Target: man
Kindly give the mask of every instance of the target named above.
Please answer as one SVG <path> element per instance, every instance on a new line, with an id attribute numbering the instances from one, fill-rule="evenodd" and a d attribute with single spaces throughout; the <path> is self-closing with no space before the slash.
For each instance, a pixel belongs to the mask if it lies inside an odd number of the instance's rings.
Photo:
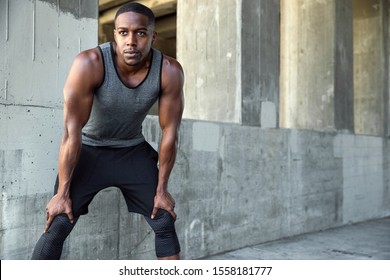
<path id="1" fill-rule="evenodd" d="M 88 214 L 88 206 L 98 191 L 111 186 L 116 186 L 121 190 L 126 201 L 129 212 L 141 213 L 155 232 L 156 254 L 159 259 L 179 259 L 180 247 L 174 225 L 176 219 L 175 202 L 167 189 L 169 176 L 175 161 L 179 128 L 184 105 L 183 96 L 184 75 L 180 64 L 174 59 L 152 48 L 157 35 L 154 30 L 155 18 L 150 9 L 138 3 L 130 3 L 119 9 L 115 17 L 114 42 L 105 43 L 96 48 L 84 51 L 77 55 L 71 67 L 64 89 L 64 128 L 59 157 L 59 170 L 55 190 L 55 194 L 46 206 L 46 223 L 43 234 L 35 246 L 32 259 L 60 259 L 63 243 L 73 228 L 80 215 Z M 159 154 L 146 142 L 142 134 L 142 124 L 151 106 L 159 99 L 159 120 L 162 131 L 162 137 Z"/>

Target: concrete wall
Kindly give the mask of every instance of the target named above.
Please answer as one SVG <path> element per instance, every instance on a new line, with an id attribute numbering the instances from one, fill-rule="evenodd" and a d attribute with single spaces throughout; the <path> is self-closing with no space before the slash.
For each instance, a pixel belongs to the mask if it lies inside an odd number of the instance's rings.
<path id="1" fill-rule="evenodd" d="M 380 137 L 290 129 L 271 129 L 222 123 L 187 120 L 183 121 L 180 134 L 180 147 L 169 187 L 177 202 L 177 230 L 185 259 L 191 259 L 294 235 L 335 227 L 347 224 L 390 215 L 389 140 Z M 154 259 L 153 234 L 140 215 L 128 214 L 123 198 L 117 190 L 110 189 L 99 194 L 90 206 L 90 214 L 80 220 L 65 247 L 63 257 L 69 259 Z M 157 149 L 160 138 L 158 118 L 149 116 L 144 125 L 145 137 Z"/>
<path id="2" fill-rule="evenodd" d="M 350 0 L 343 5 L 330 1 L 281 1 L 287 3 L 295 2 L 297 6 L 280 6 L 278 1 L 261 0 L 248 3 L 240 0 L 197 1 L 198 7 L 191 1 L 178 1 L 178 56 L 186 72 L 186 111 L 180 134 L 180 147 L 170 183 L 170 189 L 177 201 L 177 228 L 184 258 L 191 259 L 276 239 L 390 215 L 390 145 L 388 137 L 353 135 L 349 118 L 355 113 L 349 107 L 353 91 L 349 88 L 352 73 L 342 67 L 351 66 L 351 36 L 340 36 L 342 30 L 351 30 L 352 18 Z M 8 0 L 0 2 L 0 49 L 3 54 L 0 58 L 0 98 L 0 184 L 1 188 L 0 213 L 0 259 L 29 259 L 45 224 L 44 208 L 52 193 L 62 127 L 62 87 L 72 59 L 79 50 L 95 46 L 97 39 L 97 1 L 49 1 Z M 123 198 L 115 188 L 110 188 L 97 195 L 90 208 L 90 214 L 81 218 L 64 246 L 63 259 L 154 259 L 153 233 L 140 215 L 128 214 Z M 281 53 L 300 61 L 298 68 L 289 69 L 288 81 L 293 87 L 277 89 L 278 68 L 271 64 L 278 62 L 277 53 L 278 40 L 266 33 L 269 24 L 276 33 L 278 7 L 283 12 L 295 11 L 289 19 L 308 24 L 304 30 L 302 26 L 284 25 L 298 32 L 299 40 L 292 41 L 296 57 L 287 52 L 282 31 Z M 157 118 L 149 116 L 143 128 L 147 139 L 157 150 L 161 135 Z M 388 31 L 388 7 L 381 2 L 381 16 L 384 33 Z M 287 112 L 291 128 L 277 129 L 277 120 L 285 117 Z M 383 83 L 388 85 L 388 59 L 384 59 Z M 381 41 L 383 56 L 388 56 L 388 41 Z M 284 100 L 288 97 L 295 111 L 286 111 Z M 344 97 L 345 104 L 334 104 L 333 96 Z M 252 58 L 248 50 L 254 46 L 260 56 Z M 388 87 L 382 88 L 384 101 L 388 103 Z M 348 109 L 345 118 L 339 115 L 343 108 Z M 316 65 L 312 60 L 316 53 L 320 55 Z M 301 125 L 319 131 L 299 129 Z M 250 29 L 252 21 L 259 34 Z M 302 12 L 302 18 L 294 16 L 297 11 Z M 340 77 L 344 77 L 347 85 L 341 83 Z M 382 111 L 388 116 L 388 105 Z M 209 121 L 193 120 L 189 118 L 201 118 Z M 313 45 L 304 44 L 313 38 Z M 250 85 L 242 85 L 242 78 Z M 310 74 L 315 80 L 305 79 Z M 309 89 L 318 86 L 314 92 Z"/>
<path id="3" fill-rule="evenodd" d="M 23 259 L 31 257 L 31 250 L 39 233 L 43 231 L 42 224 L 45 218 L 44 207 L 53 189 L 53 179 L 57 169 L 57 160 L 59 144 L 62 131 L 62 88 L 69 68 L 74 56 L 81 50 L 95 46 L 97 41 L 97 1 L 82 0 L 56 1 L 0 0 L 0 7 L 0 155 L 0 185 L 1 189 L 0 212 L 0 258 L 10 258 Z"/>
<path id="4" fill-rule="evenodd" d="M 270 129 L 222 123 L 184 120 L 180 131 L 180 148 L 169 186 L 177 202 L 177 228 L 184 258 L 191 259 L 294 235 L 340 226 L 346 224 L 390 215 L 389 140 L 380 137 L 330 133 L 291 129 Z M 90 206 L 90 214 L 82 217 L 64 246 L 63 259 L 154 259 L 154 238 L 153 233 L 140 215 L 129 214 L 119 191 L 114 188 L 99 193 Z M 1 259 L 23 259 L 31 257 L 32 248 L 44 225 L 43 207 L 50 196 L 49 192 L 38 194 L 29 194 L 29 199 L 2 199 L 7 203 L 3 207 L 3 229 Z M 157 149 L 160 138 L 158 118 L 149 116 L 145 123 L 144 132 L 149 142 Z M 7 159 L 12 157 L 14 166 L 23 169 L 23 164 L 18 164 L 18 152 L 13 151 L 7 153 Z M 43 183 L 51 189 L 52 176 L 47 176 Z M 24 229 L 30 234 L 27 241 L 21 242 L 20 238 L 24 238 Z M 9 228 L 11 223 L 15 228 Z"/>

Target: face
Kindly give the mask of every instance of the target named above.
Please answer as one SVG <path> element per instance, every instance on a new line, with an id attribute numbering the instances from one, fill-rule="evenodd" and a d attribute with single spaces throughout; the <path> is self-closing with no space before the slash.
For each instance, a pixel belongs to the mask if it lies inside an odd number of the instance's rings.
<path id="1" fill-rule="evenodd" d="M 156 38 L 156 34 L 151 26 L 148 26 L 148 20 L 147 16 L 133 12 L 127 12 L 119 15 L 115 22 L 114 36 L 116 44 L 116 53 L 119 59 L 119 62 L 123 62 L 129 66 L 136 66 L 145 61 Z"/>

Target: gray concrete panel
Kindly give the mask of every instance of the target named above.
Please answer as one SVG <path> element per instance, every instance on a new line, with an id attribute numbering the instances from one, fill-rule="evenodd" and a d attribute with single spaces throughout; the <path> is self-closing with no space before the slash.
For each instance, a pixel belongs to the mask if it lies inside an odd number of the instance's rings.
<path id="1" fill-rule="evenodd" d="M 81 0 L 80 3 L 80 17 L 84 17 L 92 19 L 97 19 L 98 17 L 99 11 L 98 4 L 98 0 Z"/>
<path id="2" fill-rule="evenodd" d="M 388 1 L 381 1 L 381 11 L 383 34 L 382 46 L 383 48 L 383 92 L 384 104 L 383 102 L 384 108 L 384 136 L 390 136 L 390 90 L 389 85 L 390 87 L 389 74 L 390 76 L 389 57 L 390 53 L 389 46 L 390 48 L 389 41 L 390 37 L 389 28 L 389 12 L 390 6 Z"/>
<path id="3" fill-rule="evenodd" d="M 384 71 L 383 58 L 383 43 L 381 43 L 384 38 L 382 19 L 381 2 L 380 0 L 365 1 L 361 0 L 353 0 L 354 5 L 353 9 L 354 17 L 353 25 L 354 51 L 354 119 L 355 133 L 369 135 L 384 135 L 384 122 L 385 116 L 384 105 L 384 91 L 385 81 L 383 77 L 387 75 Z"/>
<path id="4" fill-rule="evenodd" d="M 240 24 L 241 18 L 241 0 L 214 1 L 197 0 L 199 1 L 179 1 L 177 17 L 177 58 L 183 66 L 186 81 L 184 91 L 186 95 L 186 105 L 183 115 L 188 118 L 217 121 L 232 122 L 236 123 L 240 122 L 241 114 L 240 84 L 241 72 L 240 66 L 241 60 L 240 40 L 241 32 Z"/>
<path id="5" fill-rule="evenodd" d="M 9 18 L 8 19 L 9 14 L 8 11 L 9 5 L 7 1 L 0 1 L 0 54 L 1 52 L 0 59 L 0 100 L 1 104 L 6 99 L 8 82 L 8 77 L 9 73 L 6 73 L 7 61 L 8 60 L 7 55 L 7 51 L 6 47 L 9 34 L 8 35 L 9 24 L 8 26 Z"/>
<path id="6" fill-rule="evenodd" d="M 6 43 L 7 77 L 7 95 L 3 103 L 10 104 L 19 103 L 26 104 L 20 100 L 25 100 L 31 98 L 31 93 L 27 89 L 32 83 L 32 63 L 34 52 L 34 42 L 33 21 L 34 7 L 33 3 L 19 0 L 14 1 L 9 1 L 9 37 Z M 22 25 L 26 31 L 22 33 L 20 31 Z M 13 63 L 17 58 L 20 63 Z M 22 80 L 20 80 L 20 76 L 24 76 Z M 17 12 L 19 16 L 15 16 Z"/>
<path id="7" fill-rule="evenodd" d="M 353 7 L 352 0 L 346 1 L 335 1 L 335 43 L 334 88 L 334 105 L 335 129 L 345 129 L 354 132 L 354 121 L 353 98 L 354 91 L 353 82 L 353 61 L 353 14 L 352 9 Z"/>
<path id="8" fill-rule="evenodd" d="M 280 97 L 280 111 L 281 127 L 290 128 L 324 130 L 334 130 L 334 110 L 334 69 L 335 11 L 335 1 L 288 0 L 281 0 L 281 67 L 280 86 L 281 90 Z"/>
<path id="9" fill-rule="evenodd" d="M 97 19 L 98 15 L 98 0 L 37 0 L 43 2 L 50 4 L 54 8 L 59 10 L 60 12 L 72 14 L 76 19 L 84 18 Z M 32 1 L 34 0 L 29 0 Z"/>
<path id="10" fill-rule="evenodd" d="M 80 1 L 78 0 L 60 0 L 58 4 L 59 11 L 66 13 L 66 12 L 70 13 L 77 18 L 81 17 L 80 16 L 80 7 L 79 5 Z M 48 0 L 50 1 L 52 0 Z"/>
<path id="11" fill-rule="evenodd" d="M 242 38 L 241 42 L 242 56 L 242 123 L 246 125 L 254 125 L 264 127 L 278 127 L 279 119 L 279 89 L 280 25 L 279 15 L 280 13 L 279 0 L 271 1 L 242 1 Z M 272 104 L 273 110 L 267 110 Z"/>

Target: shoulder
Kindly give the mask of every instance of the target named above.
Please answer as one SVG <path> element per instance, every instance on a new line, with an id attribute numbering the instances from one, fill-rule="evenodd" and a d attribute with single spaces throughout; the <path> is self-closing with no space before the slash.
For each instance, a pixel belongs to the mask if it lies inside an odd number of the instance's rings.
<path id="1" fill-rule="evenodd" d="M 179 72 L 183 73 L 183 70 L 181 64 L 175 59 L 171 57 L 164 54 L 163 53 L 162 69 L 163 71 L 174 72 Z"/>
<path id="2" fill-rule="evenodd" d="M 104 74 L 103 60 L 100 52 L 98 48 L 92 48 L 94 49 L 89 49 L 81 52 L 77 54 L 73 61 L 71 68 L 71 72 L 77 73 L 77 75 L 73 75 L 77 80 L 77 78 L 91 84 L 91 86 L 96 86 L 100 84 L 103 78 Z"/>
<path id="3" fill-rule="evenodd" d="M 97 67 L 102 66 L 102 59 L 101 54 L 97 47 L 92 49 L 90 49 L 83 51 L 76 55 L 75 59 L 74 57 L 73 65 L 84 68 L 88 69 L 89 68 L 93 68 Z"/>
<path id="4" fill-rule="evenodd" d="M 166 82 L 170 83 L 174 81 L 178 82 L 183 85 L 184 79 L 184 74 L 183 69 L 180 63 L 175 59 L 169 56 L 163 54 L 162 69 L 162 79 L 163 85 L 165 81 Z"/>

